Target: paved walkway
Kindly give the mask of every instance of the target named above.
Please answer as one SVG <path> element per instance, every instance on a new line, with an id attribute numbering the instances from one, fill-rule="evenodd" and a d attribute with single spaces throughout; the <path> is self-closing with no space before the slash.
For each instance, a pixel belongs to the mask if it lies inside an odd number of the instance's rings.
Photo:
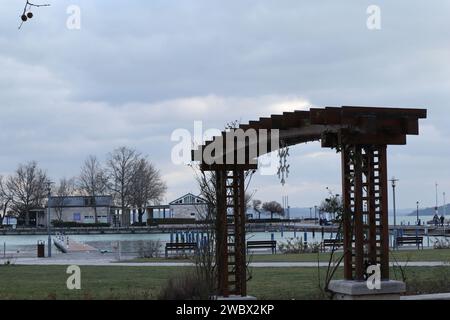
<path id="1" fill-rule="evenodd" d="M 131 262 L 119 262 L 108 257 L 84 258 L 73 256 L 62 257 L 60 256 L 53 258 L 18 258 L 10 262 L 16 265 L 73 265 L 71 264 L 82 266 L 115 266 L 166 267 L 178 267 L 193 266 L 194 264 L 190 262 L 145 262 L 141 263 Z M 313 268 L 317 268 L 317 262 L 251 262 L 249 267 L 263 268 L 288 268 L 292 267 Z M 416 261 L 414 262 L 403 262 L 395 263 L 391 262 L 391 266 L 399 265 L 413 267 L 436 267 L 445 266 L 450 267 L 450 263 L 446 262 L 436 262 Z M 320 262 L 319 267 L 328 267 L 328 262 Z"/>
<path id="2" fill-rule="evenodd" d="M 450 300 L 450 293 L 441 293 L 437 294 L 431 294 L 421 295 L 407 296 L 403 296 L 400 298 L 401 300 L 412 301 L 426 301 L 445 300 Z"/>

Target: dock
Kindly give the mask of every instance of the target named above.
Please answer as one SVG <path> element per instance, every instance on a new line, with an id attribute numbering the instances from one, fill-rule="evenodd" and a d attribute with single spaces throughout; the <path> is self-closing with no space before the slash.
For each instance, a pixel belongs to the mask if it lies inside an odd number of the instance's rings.
<path id="1" fill-rule="evenodd" d="M 98 251 L 98 249 L 86 244 L 78 242 L 72 239 L 65 235 L 57 235 L 53 240 L 54 244 L 60 251 L 64 253 L 85 252 L 89 252 Z"/>

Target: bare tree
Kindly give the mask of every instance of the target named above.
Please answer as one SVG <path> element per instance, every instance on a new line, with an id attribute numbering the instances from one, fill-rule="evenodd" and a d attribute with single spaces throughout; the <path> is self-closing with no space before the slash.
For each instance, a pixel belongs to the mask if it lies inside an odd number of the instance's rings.
<path id="1" fill-rule="evenodd" d="M 262 209 L 261 210 L 262 201 L 260 200 L 256 199 L 252 201 L 252 208 L 254 212 L 258 213 L 258 219 L 262 218 L 261 217 L 261 213 Z"/>
<path id="2" fill-rule="evenodd" d="M 108 180 L 105 171 L 95 156 L 90 155 L 85 161 L 81 169 L 81 173 L 78 179 L 78 186 L 81 192 L 91 198 L 91 205 L 94 207 L 95 223 L 98 223 L 96 199 L 97 196 L 102 195 L 107 191 L 108 187 Z"/>
<path id="3" fill-rule="evenodd" d="M 121 208 L 122 214 L 122 225 L 125 225 L 129 223 L 129 218 L 126 214 L 130 206 L 133 180 L 135 176 L 137 165 L 140 155 L 136 150 L 123 146 L 116 149 L 111 153 L 109 155 L 107 162 L 107 167 L 110 183 L 110 188 L 116 201 Z"/>
<path id="4" fill-rule="evenodd" d="M 6 182 L 6 189 L 11 198 L 12 208 L 16 212 L 21 216 L 25 218 L 25 225 L 30 225 L 30 210 L 39 207 L 43 206 L 43 202 L 47 195 L 47 187 L 48 179 L 46 173 L 38 167 L 37 162 L 33 161 L 25 165 L 20 164 L 13 175 L 8 178 Z"/>
<path id="5" fill-rule="evenodd" d="M 206 241 L 202 240 L 198 249 L 198 253 L 195 257 L 195 272 L 197 277 L 205 284 L 209 291 L 209 295 L 216 292 L 216 282 L 217 272 L 215 256 L 216 247 L 216 236 L 214 222 L 216 215 L 217 202 L 216 185 L 216 177 L 215 172 L 211 171 L 205 172 L 193 167 L 196 181 L 197 181 L 200 191 L 200 196 L 207 201 L 207 205 L 200 205 L 196 206 L 196 209 L 201 221 L 203 221 L 201 228 L 206 233 Z"/>
<path id="6" fill-rule="evenodd" d="M 332 215 L 332 219 L 335 220 L 341 216 L 343 212 L 343 206 L 342 199 L 339 194 L 333 194 L 330 190 L 329 192 L 329 197 L 322 201 L 321 206 L 320 204 L 319 210 L 323 212 L 329 213 Z"/>
<path id="7" fill-rule="evenodd" d="M 271 219 L 273 219 L 273 215 L 276 214 L 282 216 L 284 216 L 284 210 L 281 204 L 275 201 L 270 201 L 272 202 L 265 202 L 262 207 L 264 211 L 269 212 L 270 212 L 271 215 Z"/>
<path id="8" fill-rule="evenodd" d="M 54 192 L 55 196 L 53 198 L 52 205 L 55 210 L 58 221 L 62 221 L 62 215 L 65 204 L 66 206 L 67 199 L 75 194 L 76 188 L 75 178 L 66 179 L 65 177 L 60 179 L 59 183 L 56 187 Z"/>
<path id="9" fill-rule="evenodd" d="M 130 203 L 138 209 L 138 222 L 142 224 L 142 217 L 145 212 L 146 207 L 150 202 L 156 203 L 161 201 L 164 194 L 165 194 L 167 187 L 165 183 L 161 178 L 160 173 L 146 158 L 142 158 L 137 161 L 130 189 Z"/>
<path id="10" fill-rule="evenodd" d="M 2 224 L 3 220 L 7 213 L 8 208 L 12 200 L 12 197 L 9 191 L 6 187 L 6 184 L 3 178 L 3 176 L 0 176 L 0 202 L 1 208 L 0 221 L 0 225 Z"/>

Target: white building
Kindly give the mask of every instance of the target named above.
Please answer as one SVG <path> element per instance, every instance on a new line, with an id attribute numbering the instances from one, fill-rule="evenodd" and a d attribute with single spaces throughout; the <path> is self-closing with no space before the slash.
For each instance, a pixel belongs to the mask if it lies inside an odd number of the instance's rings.
<path id="1" fill-rule="evenodd" d="M 95 223 L 95 208 L 97 213 L 97 221 L 100 223 L 107 223 L 114 227 L 123 226 L 129 226 L 138 221 L 138 210 L 134 208 L 127 211 L 124 217 L 122 214 L 120 208 L 114 206 L 112 196 L 108 195 L 104 196 L 99 196 L 93 201 L 92 197 L 84 196 L 73 196 L 62 198 L 54 196 L 50 198 L 50 220 L 60 220 L 64 222 L 73 222 L 87 224 Z M 148 206 L 142 217 L 142 221 L 146 223 L 149 218 L 156 219 L 189 219 L 202 220 L 206 216 L 208 208 L 207 200 L 189 193 L 165 205 Z M 36 218 L 35 225 L 43 227 L 47 225 L 47 209 L 45 208 L 36 213 Z"/>
<path id="2" fill-rule="evenodd" d="M 50 198 L 50 220 L 60 220 L 66 222 L 74 222 L 86 224 L 95 223 L 95 212 L 97 215 L 97 223 L 106 223 L 113 224 L 114 215 L 112 210 L 113 206 L 112 196 L 107 195 L 105 196 L 99 196 L 95 197 L 95 202 L 92 197 L 84 196 L 55 197 Z M 46 225 L 46 216 L 40 223 Z M 45 216 L 46 214 L 47 210 L 45 210 Z"/>
<path id="3" fill-rule="evenodd" d="M 206 216 L 208 208 L 208 204 L 206 200 L 200 197 L 196 196 L 191 193 L 185 195 L 172 201 L 167 205 L 163 205 L 149 206 L 147 209 L 147 217 L 145 218 L 162 219 L 172 218 L 175 219 L 189 219 L 202 220 Z"/>

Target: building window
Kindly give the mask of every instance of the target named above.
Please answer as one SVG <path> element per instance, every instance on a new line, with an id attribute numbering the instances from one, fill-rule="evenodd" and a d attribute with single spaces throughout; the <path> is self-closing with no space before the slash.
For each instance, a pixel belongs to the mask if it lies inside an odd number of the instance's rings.
<path id="1" fill-rule="evenodd" d="M 88 198 L 84 198 L 84 205 L 87 206 L 93 206 L 94 204 L 94 199 L 91 197 L 86 197 Z"/>

